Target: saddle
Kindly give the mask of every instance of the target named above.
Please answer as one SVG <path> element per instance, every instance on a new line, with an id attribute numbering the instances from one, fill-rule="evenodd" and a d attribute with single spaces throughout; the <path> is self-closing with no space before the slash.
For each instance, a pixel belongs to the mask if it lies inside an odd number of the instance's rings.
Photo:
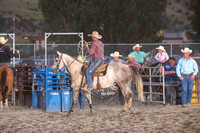
<path id="1" fill-rule="evenodd" d="M 101 88 L 101 86 L 99 82 L 99 77 L 102 76 L 106 75 L 108 65 L 103 63 L 105 62 L 103 61 L 97 68 L 93 73 L 92 76 L 93 81 L 95 76 L 96 78 L 97 76 L 97 85 L 96 86 L 99 91 Z M 86 69 L 90 66 L 91 62 L 89 62 L 85 65 L 83 65 L 81 70 L 82 74 L 82 80 L 83 80 L 84 74 L 85 76 Z M 81 80 L 81 85 L 82 87 L 82 83 L 83 81 L 82 82 Z"/>

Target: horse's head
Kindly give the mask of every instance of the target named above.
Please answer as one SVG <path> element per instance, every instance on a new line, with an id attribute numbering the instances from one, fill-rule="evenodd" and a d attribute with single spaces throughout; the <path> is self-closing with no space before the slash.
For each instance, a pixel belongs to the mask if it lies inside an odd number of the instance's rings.
<path id="1" fill-rule="evenodd" d="M 64 68 L 63 55 L 63 54 L 58 51 L 57 50 L 58 58 L 57 56 L 56 60 L 53 65 L 52 68 L 53 73 L 59 72 L 58 71 L 59 69 L 60 71 L 63 66 Z"/>

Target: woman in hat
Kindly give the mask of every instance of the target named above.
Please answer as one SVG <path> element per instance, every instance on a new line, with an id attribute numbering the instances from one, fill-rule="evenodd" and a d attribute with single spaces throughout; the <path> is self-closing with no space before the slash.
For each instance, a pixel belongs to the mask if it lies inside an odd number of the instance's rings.
<path id="1" fill-rule="evenodd" d="M 179 59 L 176 70 L 177 75 L 180 79 L 182 84 L 182 90 L 183 88 L 182 95 L 182 104 L 184 108 L 186 105 L 190 105 L 191 101 L 192 94 L 192 90 L 194 82 L 195 75 L 197 75 L 198 71 L 198 66 L 195 60 L 193 59 L 189 56 L 192 52 L 193 51 L 188 48 L 187 47 L 183 49 L 181 49 L 181 51 L 184 55 L 184 57 L 180 59 Z"/>
<path id="2" fill-rule="evenodd" d="M 159 63 L 163 63 L 167 61 L 168 61 L 169 57 L 167 53 L 166 52 L 166 51 L 163 46 L 160 46 L 156 48 L 158 51 L 158 52 L 155 57 L 157 61 L 161 62 Z"/>
<path id="3" fill-rule="evenodd" d="M 123 56 L 118 53 L 120 52 L 115 51 L 115 52 L 110 54 L 111 57 L 113 57 L 113 60 L 110 60 L 109 64 L 120 63 L 126 64 L 127 63 L 123 60 L 122 60 L 118 58 Z"/>
<path id="4" fill-rule="evenodd" d="M 92 90 L 93 89 L 93 85 L 92 74 L 103 61 L 103 47 L 104 49 L 103 43 L 98 40 L 102 38 L 102 37 L 97 31 L 93 31 L 92 34 L 87 35 L 90 36 L 91 36 L 93 41 L 92 41 L 90 49 L 87 42 L 85 45 L 86 48 L 87 46 L 87 50 L 90 55 L 92 60 L 90 65 L 86 71 L 87 82 L 88 86 L 88 90 Z"/>

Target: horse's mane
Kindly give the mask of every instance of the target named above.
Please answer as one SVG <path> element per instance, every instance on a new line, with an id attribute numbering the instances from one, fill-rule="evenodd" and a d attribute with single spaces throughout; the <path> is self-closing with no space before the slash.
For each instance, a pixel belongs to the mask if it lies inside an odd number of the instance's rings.
<path id="1" fill-rule="evenodd" d="M 62 53 L 60 54 L 66 55 L 70 57 L 80 63 L 82 64 L 84 64 L 75 58 L 67 54 L 59 52 Z"/>

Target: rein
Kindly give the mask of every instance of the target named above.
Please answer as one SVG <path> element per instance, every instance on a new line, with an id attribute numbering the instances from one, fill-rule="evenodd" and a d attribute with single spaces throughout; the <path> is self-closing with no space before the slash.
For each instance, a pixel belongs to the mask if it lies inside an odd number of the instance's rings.
<path id="1" fill-rule="evenodd" d="M 74 63 L 76 59 L 74 59 L 68 66 L 67 64 L 63 59 L 63 52 L 61 55 L 61 58 L 59 58 L 59 61 L 56 67 L 58 68 L 60 64 L 61 60 L 62 60 L 64 64 L 67 68 L 68 70 L 70 66 Z M 65 69 L 62 71 L 60 69 L 61 74 L 64 70 L 65 72 Z"/>

